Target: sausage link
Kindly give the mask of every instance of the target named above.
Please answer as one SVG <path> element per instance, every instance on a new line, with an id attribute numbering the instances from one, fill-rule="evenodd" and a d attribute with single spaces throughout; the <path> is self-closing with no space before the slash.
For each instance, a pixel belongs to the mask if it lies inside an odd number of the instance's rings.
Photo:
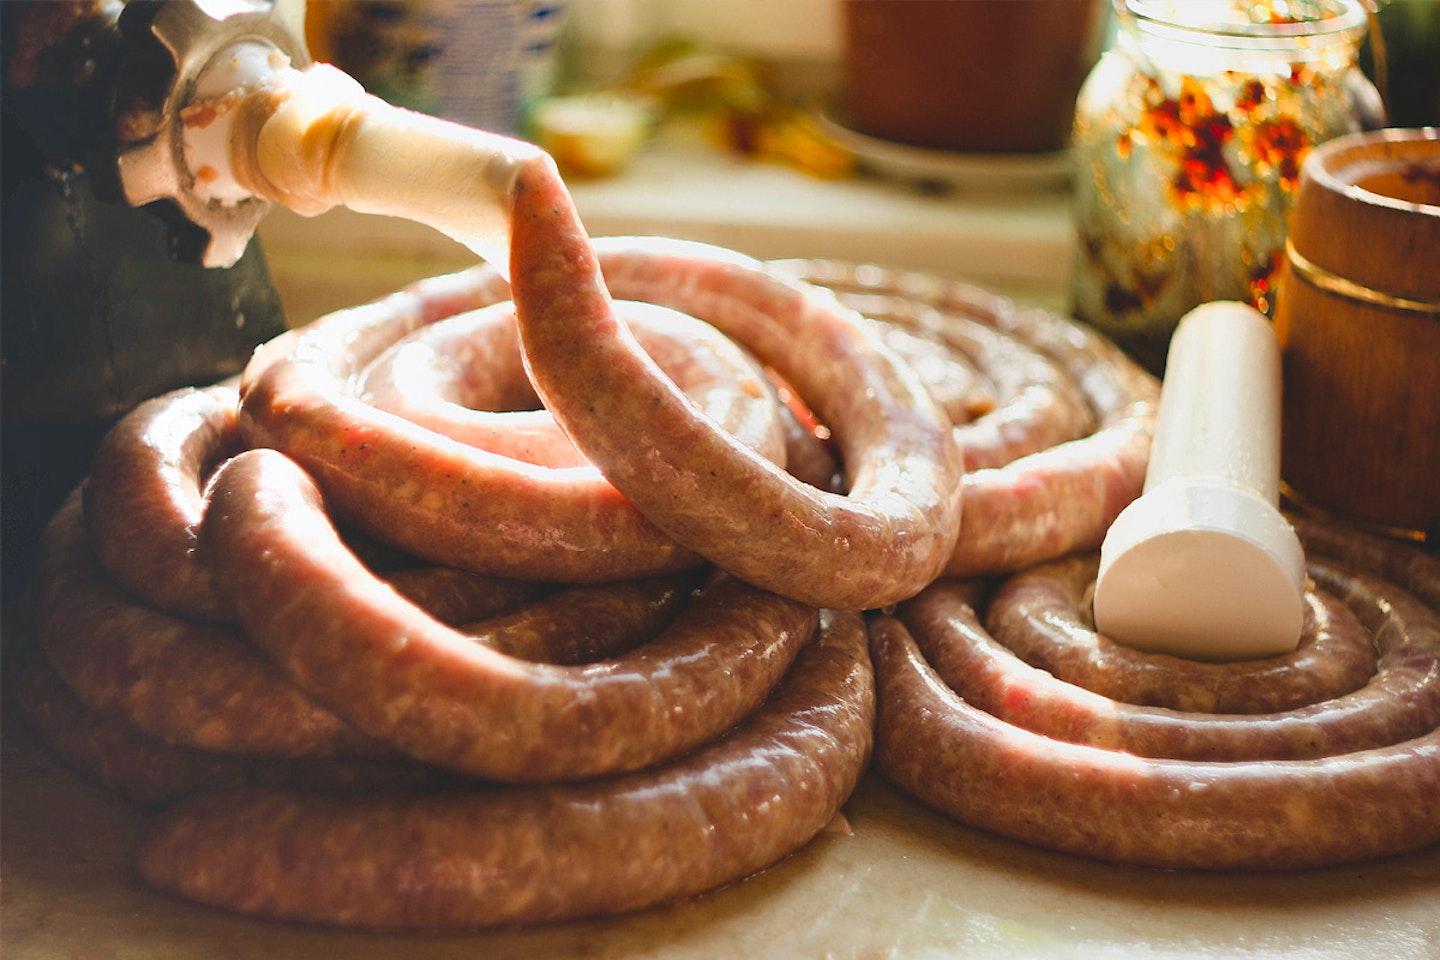
<path id="1" fill-rule="evenodd" d="M 163 806 L 194 790 L 243 782 L 243 759 L 237 755 L 216 753 L 165 743 L 119 721 L 102 717 L 76 699 L 43 657 L 33 657 L 19 669 L 19 675 L 9 688 L 30 731 L 68 766 L 91 781 L 140 805 Z"/>
<path id="2" fill-rule="evenodd" d="M 1392 591 L 1382 598 L 1382 587 L 1364 578 L 1351 583 L 1344 601 L 1328 594 L 1307 593 L 1308 613 L 1302 647 L 1310 652 L 1290 659 L 1285 669 L 1304 672 L 1318 660 L 1313 651 L 1327 643 L 1326 635 L 1343 635 L 1343 646 L 1371 648 L 1371 634 L 1346 604 L 1364 613 L 1381 651 L 1377 673 L 1362 688 L 1283 712 L 1241 715 L 1137 706 L 1128 701 L 1140 698 L 1127 691 L 1123 703 L 1028 664 L 981 627 L 975 608 L 979 589 L 969 581 L 940 581 L 900 608 L 897 614 L 938 676 L 967 703 L 1003 721 L 1049 737 L 1149 757 L 1202 760 L 1303 759 L 1386 746 L 1426 734 L 1440 723 L 1440 623 L 1413 599 Z M 1321 567 L 1313 567 L 1328 583 L 1334 576 Z M 1221 689 L 1233 672 L 1215 675 Z M 1265 678 L 1278 673 L 1269 665 L 1259 668 Z"/>
<path id="3" fill-rule="evenodd" d="M 345 358 L 361 364 L 381 354 L 388 346 L 416 330 L 446 318 L 487 307 L 508 298 L 508 284 L 496 271 L 483 264 L 455 273 L 425 278 L 369 303 L 341 310 L 290 330 L 259 346 L 242 372 L 239 385 L 241 397 L 274 365 L 297 360 L 325 363 L 327 356 Z M 352 376 L 359 367 L 346 365 L 343 369 L 346 376 Z"/>
<path id="4" fill-rule="evenodd" d="M 951 341 L 939 332 L 940 323 L 917 319 L 916 314 L 939 316 L 932 309 L 901 298 L 840 294 L 841 301 L 874 321 L 876 332 L 920 377 L 927 390 L 957 427 L 977 420 L 1001 405 L 1002 391 L 980 366 L 974 356 L 955 350 Z M 966 448 L 967 467 L 971 466 L 971 451 Z"/>
<path id="5" fill-rule="evenodd" d="M 679 576 L 596 586 L 583 585 L 563 590 L 497 617 L 464 625 L 459 629 L 473 641 L 518 659 L 562 665 L 577 665 L 616 657 L 656 638 L 679 614 L 691 595 L 695 576 Z"/>
<path id="6" fill-rule="evenodd" d="M 1101 335 L 1073 321 L 1043 311 L 1018 309 L 1007 300 L 974 287 L 927 274 L 821 260 L 784 262 L 776 268 L 827 287 L 846 297 L 896 297 L 910 303 L 893 314 L 897 322 L 905 322 L 905 311 L 926 319 L 920 327 L 946 330 L 956 317 L 978 322 L 1045 355 L 1064 369 L 1085 397 L 1096 419 L 1095 432 L 1019 457 L 1001 466 L 967 472 L 964 481 L 965 520 L 953 554 L 943 569 L 946 576 L 961 577 L 1015 571 L 1069 552 L 1097 548 L 1113 520 L 1142 491 L 1159 395 L 1158 381 Z"/>
<path id="7" fill-rule="evenodd" d="M 1440 842 L 1440 729 L 1393 746 L 1307 760 L 1210 762 L 1149 758 L 1051 739 L 1000 721 L 960 699 L 928 666 L 902 622 L 880 617 L 870 625 L 877 684 L 876 764 L 884 775 L 920 801 L 964 823 L 1044 847 L 1124 863 L 1180 869 L 1292 869 L 1336 864 L 1400 853 Z"/>
<path id="8" fill-rule="evenodd" d="M 851 609 L 878 607 L 912 595 L 937 575 L 958 536 L 963 462 L 948 420 L 915 377 L 855 314 L 826 293 L 736 254 L 703 245 L 624 238 L 589 242 L 559 178 L 544 171 L 522 176 L 517 186 L 511 252 L 512 289 L 523 347 L 538 394 L 584 453 L 656 526 L 738 578 L 814 605 Z M 677 308 L 706 321 L 748 349 L 792 387 L 833 433 L 851 485 L 844 497 L 804 484 L 747 450 L 696 415 L 640 351 L 611 307 L 610 294 Z"/>
<path id="9" fill-rule="evenodd" d="M 1090 552 L 1038 565 L 1009 578 L 998 588 L 987 610 L 986 625 L 995 638 L 1027 663 L 1094 692 L 1124 702 L 1189 711 L 1243 714 L 1287 710 L 1352 692 L 1367 682 L 1376 670 L 1376 649 L 1364 632 L 1344 629 L 1312 633 L 1293 653 L 1252 661 L 1206 663 L 1135 650 L 1096 633 L 1086 611 L 1099 563 L 1098 555 Z"/>
<path id="10" fill-rule="evenodd" d="M 550 467 L 579 466 L 585 462 L 540 404 L 524 370 L 511 306 L 504 302 L 438 321 L 396 340 L 364 368 L 358 393 L 364 403 L 466 444 L 529 463 Z"/>
<path id="11" fill-rule="evenodd" d="M 182 618 L 232 623 L 235 615 L 229 599 L 214 586 L 212 574 L 197 554 L 197 535 L 206 505 L 206 484 L 213 469 L 243 446 L 237 426 L 238 393 L 233 385 L 227 383 L 205 388 L 183 388 L 146 401 L 122 418 L 102 439 L 83 489 L 85 520 L 95 557 L 108 577 L 124 591 L 156 609 Z M 347 541 L 367 554 L 369 562 L 414 562 L 413 558 L 367 541 L 364 535 L 347 529 Z M 276 339 L 290 344 L 295 330 Z M 276 348 L 272 341 L 260 353 Z"/>
<path id="12" fill-rule="evenodd" d="M 277 756 L 326 756 L 335 754 L 386 752 L 383 748 L 301 693 L 232 626 L 183 620 L 134 602 L 103 577 L 88 547 L 78 494 L 72 494 L 47 527 L 37 568 L 36 603 L 37 632 L 47 659 L 82 703 L 102 714 L 121 717 L 158 739 L 211 750 Z"/>
<path id="13" fill-rule="evenodd" d="M 504 302 L 424 326 L 395 342 L 362 371 L 359 395 L 362 401 L 465 444 L 533 464 L 558 468 L 588 465 L 546 410 L 540 409 L 522 362 L 512 303 Z M 774 458 L 783 442 L 778 418 L 779 404 L 766 380 L 738 348 L 695 320 L 650 304 L 627 302 L 618 305 L 642 349 L 660 366 L 688 398 L 738 440 Z"/>
<path id="14" fill-rule="evenodd" d="M 1110 524 L 1141 491 L 1153 432 L 1153 412 L 1145 411 L 1121 419 L 1091 435 L 1016 460 L 1004 466 L 968 474 L 965 485 L 966 521 L 958 546 L 944 569 L 944 576 L 963 577 L 1015 571 L 1070 552 L 1098 548 Z"/>
<path id="15" fill-rule="evenodd" d="M 335 515 L 374 537 L 437 563 L 522 579 L 566 582 L 634 579 L 698 566 L 700 558 L 665 536 L 593 468 L 545 469 L 454 441 L 362 403 L 351 388 L 352 380 L 395 341 L 437 320 L 422 287 L 359 308 L 330 315 L 310 325 L 279 355 L 263 350 L 243 381 L 239 428 L 248 445 L 275 447 L 295 459 L 318 480 Z M 691 340 L 709 343 L 715 355 L 734 361 L 732 395 L 741 393 L 748 402 L 725 416 L 769 457 L 784 458 L 784 439 L 778 420 L 778 403 L 762 371 L 696 321 L 671 314 L 666 322 Z M 501 279 L 477 274 L 467 280 L 476 290 L 467 303 L 488 296 L 502 303 L 507 291 Z M 773 429 L 759 430 L 756 407 Z M 719 391 L 701 389 L 699 397 L 718 396 Z"/>
<path id="16" fill-rule="evenodd" d="M 203 790 L 248 783 L 295 786 L 309 789 L 370 791 L 380 789 L 454 787 L 456 777 L 401 756 L 297 759 L 254 757 L 196 749 L 151 737 L 120 719 L 100 715 L 76 700 L 43 657 L 33 657 L 21 666 L 11 690 L 30 731 L 77 774 L 135 803 L 147 807 L 166 807 L 184 796 Z"/>
<path id="17" fill-rule="evenodd" d="M 834 452 L 827 433 L 824 437 L 787 403 L 781 406 L 781 417 L 786 439 L 786 470 L 799 481 L 832 493 L 844 493 L 845 487 L 842 466 Z"/>
<path id="18" fill-rule="evenodd" d="M 204 508 L 203 482 L 210 470 L 240 447 L 236 421 L 238 398 L 235 387 L 224 385 L 201 389 L 186 388 L 144 402 L 120 420 L 104 437 L 93 460 L 85 491 L 85 512 L 97 559 L 111 577 L 127 591 L 154 606 L 181 616 L 215 620 L 234 620 L 229 601 L 215 589 L 208 569 L 196 559 L 195 540 Z"/>
<path id="19" fill-rule="evenodd" d="M 1382 580 L 1399 584 L 1433 609 L 1440 609 L 1440 557 L 1434 550 L 1398 549 L 1394 541 L 1339 523 L 1329 522 L 1292 513 L 1287 515 L 1308 555 L 1319 554 L 1341 559 L 1350 568 L 1366 571 Z"/>
<path id="20" fill-rule="evenodd" d="M 1041 354 L 1023 351 L 1017 342 L 990 333 L 986 361 L 996 372 L 992 377 L 1001 387 L 1007 400 L 979 419 L 956 427 L 956 438 L 966 451 L 966 470 L 975 471 L 1001 467 L 1022 457 L 1089 434 L 1093 431 L 1094 421 L 1089 408 L 1071 380 L 1057 365 Z M 983 327 L 979 327 L 971 337 L 978 340 Z"/>
<path id="21" fill-rule="evenodd" d="M 439 621 L 454 626 L 503 615 L 522 605 L 534 602 L 547 592 L 544 585 L 484 575 L 448 567 L 408 567 L 385 572 L 381 577 L 401 595 Z"/>
<path id="22" fill-rule="evenodd" d="M 141 876 L 157 886 L 200 901 L 248 913 L 323 923 L 393 928 L 469 928 L 552 921 L 629 911 L 702 892 L 763 869 L 808 842 L 830 821 L 851 793 L 870 756 L 874 702 L 863 624 L 855 613 L 826 613 L 817 639 L 806 647 L 781 685 L 761 709 L 724 738 L 664 767 L 603 781 L 563 786 L 344 798 L 255 789 L 221 791 L 188 800 L 158 819 L 145 839 L 138 860 Z"/>
<path id="23" fill-rule="evenodd" d="M 1378 647 L 1377 674 L 1361 690 L 1278 714 L 1203 716 L 1127 706 L 1048 677 L 1016 660 L 997 659 L 973 609 L 985 589 L 980 583 L 945 585 L 913 605 L 911 621 L 940 666 L 934 668 L 900 618 L 876 619 L 870 628 L 878 688 L 877 767 L 904 790 L 963 822 L 1046 847 L 1129 863 L 1194 869 L 1288 869 L 1336 864 L 1417 849 L 1440 840 L 1440 738 L 1435 687 L 1440 678 L 1440 612 L 1427 600 L 1440 594 L 1440 562 L 1401 545 L 1349 531 L 1306 530 L 1307 563 L 1316 590 L 1348 611 Z M 1355 571 L 1356 563 L 1385 570 L 1394 581 Z M 1161 746 L 1177 741 L 1176 757 L 1137 754 L 1171 752 Z M 990 600 L 991 607 L 1007 602 L 1003 586 Z M 973 699 L 949 686 L 940 669 L 960 688 L 976 693 Z M 1283 746 L 1275 742 L 1287 737 L 1317 741 Z M 1212 759 L 1201 746 L 1208 737 L 1218 749 Z M 1033 730 L 1006 720 L 1035 721 Z M 998 702 L 997 716 L 981 708 Z M 1337 618 L 1341 631 L 1356 632 Z"/>
<path id="24" fill-rule="evenodd" d="M 273 451 L 251 450 L 229 461 L 214 479 L 202 540 L 251 640 L 267 652 L 299 687 L 362 730 L 422 760 L 497 780 L 538 782 L 638 769 L 703 742 L 753 709 L 784 671 L 815 624 L 815 609 L 727 579 L 710 586 L 657 641 L 615 660 L 575 668 L 527 663 L 476 645 L 381 585 L 342 544 L 321 507 L 319 490 L 293 462 Z"/>
<path id="25" fill-rule="evenodd" d="M 1094 413 L 1068 371 L 1048 355 L 973 318 L 953 312 L 943 314 L 931 306 L 909 299 L 879 294 L 841 293 L 842 301 L 885 326 L 887 342 L 924 335 L 952 357 L 952 363 L 935 371 L 951 378 L 957 369 L 973 368 L 984 375 L 994 394 L 988 409 L 974 411 L 974 398 L 968 402 L 975 415 L 954 420 L 957 441 L 963 448 L 967 472 L 999 467 L 1024 456 L 1092 433 L 1095 426 Z M 970 391 L 965 378 L 954 386 L 923 374 L 938 358 L 918 357 L 913 347 L 907 354 L 937 400 L 956 388 Z"/>
<path id="26" fill-rule="evenodd" d="M 999 328 L 1035 346 L 1060 362 L 1072 375 L 1096 413 L 1097 427 L 1093 433 L 1020 458 L 993 470 L 980 470 L 968 475 L 965 491 L 969 526 L 944 572 L 951 577 L 1018 570 L 1063 554 L 1098 547 L 1113 520 L 1142 490 L 1158 404 L 1159 383 L 1109 342 L 1080 326 L 1036 310 L 997 316 Z"/>
<path id="27" fill-rule="evenodd" d="M 107 716 L 121 718 L 159 740 L 208 750 L 261 756 L 322 757 L 389 753 L 391 749 L 365 736 L 300 692 L 233 625 L 188 621 L 135 602 L 104 578 L 89 550 L 77 490 L 54 516 L 42 541 L 35 588 L 37 632 L 48 660 L 85 706 Z M 561 617 L 555 608 L 575 606 L 561 601 L 531 605 L 522 623 L 512 625 L 504 615 L 541 595 L 540 586 L 443 568 L 414 568 L 386 573 L 385 581 L 431 616 L 451 624 L 478 623 L 475 642 L 495 642 L 537 658 L 564 658 L 582 650 L 640 643 L 672 609 L 682 591 L 678 581 L 616 586 L 614 597 L 596 590 L 587 607 L 609 631 L 576 632 L 576 616 Z"/>

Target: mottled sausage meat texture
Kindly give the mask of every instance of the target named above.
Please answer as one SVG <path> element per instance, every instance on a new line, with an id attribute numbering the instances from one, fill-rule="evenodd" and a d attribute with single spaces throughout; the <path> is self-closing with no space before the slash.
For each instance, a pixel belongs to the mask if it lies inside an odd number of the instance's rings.
<path id="1" fill-rule="evenodd" d="M 904 791 L 963 822 L 1047 847 L 1125 863 L 1191 869 L 1290 869 L 1335 864 L 1409 851 L 1440 841 L 1440 562 L 1406 546 L 1302 523 L 1312 582 L 1304 638 L 1295 654 L 1243 663 L 1199 663 L 1122 648 L 1094 632 L 1082 600 L 1097 568 L 1093 554 L 1045 564 L 1015 575 L 991 594 L 977 582 L 941 581 L 870 626 L 878 689 L 877 767 Z"/>
<path id="2" fill-rule="evenodd" d="M 537 922 L 628 911 L 710 890 L 784 860 L 836 817 L 870 763 L 920 800 L 971 824 L 1057 849 L 1120 861 L 1186 867 L 1286 867 L 1384 855 L 1437 839 L 1440 595 L 1435 561 L 1315 524 L 1305 528 L 1313 581 L 1305 642 L 1293 656 L 1269 663 L 1202 665 L 1130 655 L 1090 631 L 1084 601 L 1104 530 L 1142 488 L 1159 384 L 1104 339 L 1062 318 L 926 275 L 820 261 L 765 263 L 713 246 L 652 238 L 587 238 L 555 170 L 538 160 L 517 179 L 509 277 L 484 264 L 319 319 L 263 345 L 236 381 L 163 395 L 135 409 L 106 439 L 87 479 L 50 523 L 36 587 L 39 650 L 13 688 L 37 735 L 77 771 L 158 812 L 139 853 L 139 874 L 153 885 L 238 912 L 331 924 L 433 929 Z"/>

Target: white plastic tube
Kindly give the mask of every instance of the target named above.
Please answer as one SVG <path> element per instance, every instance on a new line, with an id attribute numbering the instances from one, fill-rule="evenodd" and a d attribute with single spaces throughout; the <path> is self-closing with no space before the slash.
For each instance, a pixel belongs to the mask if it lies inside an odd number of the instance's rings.
<path id="1" fill-rule="evenodd" d="M 1171 343 L 1144 492 L 1114 522 L 1103 543 L 1094 599 L 1096 629 L 1115 641 L 1144 650 L 1209 661 L 1258 658 L 1289 652 L 1297 646 L 1303 624 L 1304 554 L 1295 533 L 1279 511 L 1280 350 L 1271 325 L 1258 311 L 1238 302 L 1216 302 L 1200 306 L 1181 319 Z"/>
<path id="2" fill-rule="evenodd" d="M 425 224 L 460 242 L 507 276 L 512 196 L 521 169 L 530 162 L 550 163 L 549 156 L 533 144 L 397 107 L 366 93 L 357 81 L 334 67 L 319 63 L 300 71 L 272 60 L 269 71 L 250 69 L 217 75 L 209 107 L 218 115 L 211 132 L 187 138 L 187 163 L 212 178 L 211 194 L 224 203 L 250 194 L 314 216 L 340 204 L 363 213 L 401 217 Z M 240 57 L 241 65 L 249 66 L 253 58 Z"/>

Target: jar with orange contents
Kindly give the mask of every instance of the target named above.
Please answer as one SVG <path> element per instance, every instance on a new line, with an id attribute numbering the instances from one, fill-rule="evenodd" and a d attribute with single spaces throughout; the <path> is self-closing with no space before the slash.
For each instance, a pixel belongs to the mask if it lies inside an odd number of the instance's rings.
<path id="1" fill-rule="evenodd" d="M 1078 248 L 1071 289 L 1075 315 L 1113 338 L 1154 371 L 1161 372 L 1170 336 L 1179 318 L 1201 302 L 1236 299 L 1270 312 L 1274 281 L 1283 253 L 1287 218 L 1302 161 L 1313 146 L 1339 135 L 1383 125 L 1383 104 L 1357 63 L 1367 28 L 1367 9 L 1357 0 L 1115 0 L 1117 39 L 1088 76 L 1078 98 L 1073 137 L 1076 167 L 1074 211 Z"/>

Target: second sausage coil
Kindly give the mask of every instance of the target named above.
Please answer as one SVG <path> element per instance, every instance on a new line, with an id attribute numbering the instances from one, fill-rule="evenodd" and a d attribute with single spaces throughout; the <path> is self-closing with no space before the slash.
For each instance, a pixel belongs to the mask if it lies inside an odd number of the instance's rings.
<path id="1" fill-rule="evenodd" d="M 1044 564 L 1018 574 L 989 595 L 977 581 L 941 581 L 870 626 L 881 708 L 877 731 L 877 766 L 904 791 L 963 822 L 1046 847 L 1127 863 L 1186 869 L 1292 869 L 1391 855 L 1440 842 L 1440 610 L 1431 605 L 1440 587 L 1440 563 L 1397 544 L 1377 545 L 1363 534 L 1303 525 L 1312 581 L 1305 637 L 1295 655 L 1245 663 L 1207 664 L 1120 648 L 1092 631 L 1081 597 L 1097 566 L 1093 554 Z M 1363 572 L 1356 563 L 1371 551 L 1408 556 L 1399 583 Z M 1263 682 L 1287 667 L 1318 682 L 1309 689 L 1280 685 L 1280 703 Z M 1151 706 L 1158 694 L 1246 713 Z M 1265 696 L 1245 698 L 1246 677 L 1255 677 Z"/>

